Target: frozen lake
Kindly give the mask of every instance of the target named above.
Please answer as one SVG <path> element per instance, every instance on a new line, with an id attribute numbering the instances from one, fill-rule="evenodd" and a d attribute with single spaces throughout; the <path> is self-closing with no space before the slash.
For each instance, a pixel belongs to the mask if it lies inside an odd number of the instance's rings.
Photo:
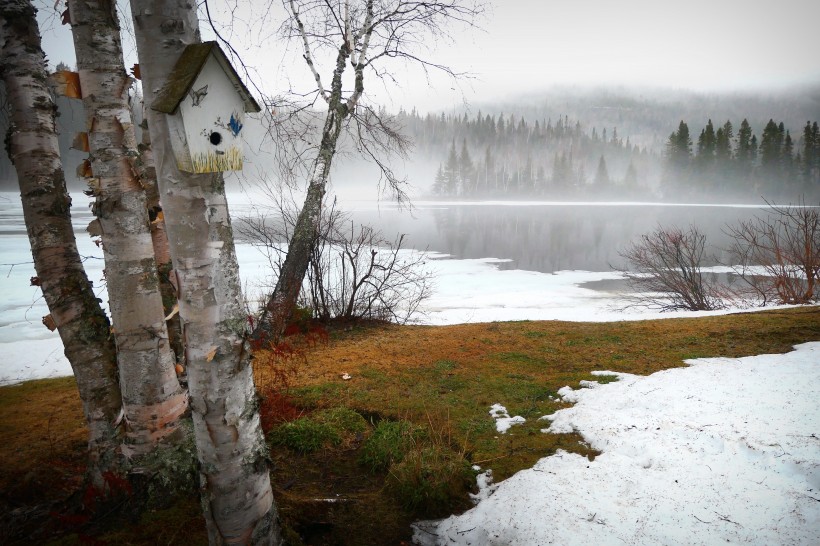
<path id="1" fill-rule="evenodd" d="M 427 265 L 434 276 L 435 292 L 427 302 L 419 322 L 433 324 L 519 320 L 611 321 L 675 316 L 671 314 L 616 310 L 621 300 L 617 291 L 619 275 L 608 266 L 618 264 L 618 251 L 636 237 L 655 228 L 660 223 L 666 226 L 696 224 L 720 246 L 725 224 L 763 212 L 758 206 L 669 205 L 626 203 L 485 202 L 473 203 L 418 201 L 411 212 L 399 210 L 390 203 L 357 202 L 341 203 L 343 209 L 352 211 L 354 221 L 367 223 L 380 229 L 389 240 L 399 233 L 407 234 L 408 245 L 428 252 Z M 0 366 L 0 384 L 41 377 L 70 374 L 58 336 L 41 325 L 41 318 L 48 313 L 38 289 L 28 282 L 34 274 L 18 193 L 0 193 L 0 339 L 5 356 Z M 102 280 L 102 255 L 84 231 L 91 218 L 86 195 L 74 194 L 72 211 L 79 248 L 102 301 L 107 300 Z M 241 241 L 237 246 L 242 281 L 252 293 L 270 274 L 263 254 Z M 233 218 L 255 214 L 252 203 L 260 200 L 233 193 L 229 198 Z"/>

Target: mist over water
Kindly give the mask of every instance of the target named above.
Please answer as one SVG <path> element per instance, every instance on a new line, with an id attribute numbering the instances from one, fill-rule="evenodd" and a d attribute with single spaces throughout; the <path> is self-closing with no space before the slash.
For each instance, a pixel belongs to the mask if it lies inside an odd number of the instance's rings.
<path id="1" fill-rule="evenodd" d="M 741 205 L 687 205 L 619 203 L 475 202 L 449 203 L 445 202 L 417 201 L 412 211 L 400 210 L 394 206 L 359 202 L 349 204 L 353 221 L 377 227 L 389 240 L 400 234 L 406 234 L 406 244 L 414 248 L 447 254 L 458 259 L 498 258 L 511 261 L 498 264 L 501 269 L 520 269 L 545 273 L 568 270 L 605 271 L 624 265 L 618 253 L 632 241 L 660 226 L 686 228 L 695 224 L 706 236 L 717 261 L 728 262 L 731 257 L 721 249 L 728 248 L 729 240 L 725 233 L 726 225 L 767 213 L 764 207 Z M 717 265 L 710 258 L 704 265 Z"/>

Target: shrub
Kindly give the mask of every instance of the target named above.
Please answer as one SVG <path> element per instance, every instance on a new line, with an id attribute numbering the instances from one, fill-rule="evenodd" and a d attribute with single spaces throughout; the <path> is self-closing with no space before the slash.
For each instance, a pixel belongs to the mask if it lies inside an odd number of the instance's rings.
<path id="1" fill-rule="evenodd" d="M 302 453 L 311 453 L 323 448 L 337 445 L 341 443 L 341 437 L 331 425 L 314 421 L 307 416 L 282 425 L 272 432 L 272 442 Z"/>
<path id="2" fill-rule="evenodd" d="M 360 434 L 366 431 L 368 427 L 368 423 L 360 414 L 355 411 L 345 407 L 337 407 L 329 409 L 320 410 L 311 415 L 311 418 L 318 422 L 327 424 L 345 434 Z"/>
<path id="3" fill-rule="evenodd" d="M 757 217 L 729 228 L 729 232 L 734 241 L 730 250 L 737 265 L 732 266 L 735 272 L 744 282 L 746 290 L 741 290 L 741 295 L 753 300 L 762 305 L 772 302 L 779 304 L 807 304 L 820 301 L 820 210 L 816 207 L 803 204 L 784 206 L 770 205 L 770 214 L 766 217 Z"/>
<path id="4" fill-rule="evenodd" d="M 699 311 L 724 308 L 722 289 L 718 284 L 707 279 L 702 272 L 702 263 L 705 258 L 705 236 L 693 225 L 687 230 L 658 227 L 654 232 L 642 235 L 640 241 L 632 243 L 625 251 L 618 253 L 633 266 L 631 270 L 620 270 L 636 294 L 628 299 L 629 306 L 642 307 L 664 311 L 683 310 Z"/>
<path id="5" fill-rule="evenodd" d="M 420 305 L 432 294 L 432 273 L 426 266 L 426 253 L 404 248 L 406 236 L 399 234 L 391 241 L 379 231 L 367 225 L 357 225 L 350 220 L 349 215 L 338 210 L 334 204 L 327 208 L 323 208 L 304 281 L 298 302 L 317 319 L 326 320 L 333 318 L 352 319 L 373 319 L 405 323 L 420 312 Z M 270 207 L 271 215 L 258 218 L 243 218 L 237 229 L 238 233 L 264 253 L 275 271 L 280 272 L 288 249 L 279 242 L 290 240 L 300 207 L 283 195 Z"/>
<path id="6" fill-rule="evenodd" d="M 475 482 L 475 474 L 467 460 L 462 455 L 445 446 L 429 445 L 406 453 L 402 461 L 391 465 L 389 473 L 387 487 L 405 508 L 423 517 L 437 517 L 451 512 L 454 507 L 462 504 L 467 497 L 466 493 Z"/>
<path id="7" fill-rule="evenodd" d="M 367 423 L 358 413 L 347 408 L 339 407 L 315 412 L 310 415 L 282 425 L 276 428 L 272 434 L 272 442 L 301 453 L 309 453 L 350 442 L 367 429 Z"/>
<path id="8" fill-rule="evenodd" d="M 406 453 L 414 447 L 416 440 L 423 436 L 423 430 L 406 421 L 394 421 L 382 420 L 376 426 L 372 434 L 362 446 L 359 462 L 370 467 L 375 471 L 380 470 L 386 470 L 394 463 L 401 462 L 404 458 Z"/>

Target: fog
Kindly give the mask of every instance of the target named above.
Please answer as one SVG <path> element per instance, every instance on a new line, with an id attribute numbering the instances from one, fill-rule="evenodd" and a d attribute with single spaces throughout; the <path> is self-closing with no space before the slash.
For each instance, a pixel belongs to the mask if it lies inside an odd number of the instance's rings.
<path id="1" fill-rule="evenodd" d="M 733 201 L 758 204 L 762 197 L 787 201 L 815 190 L 811 179 L 780 182 L 769 176 L 734 170 L 688 173 L 683 177 L 671 175 L 664 158 L 668 138 L 682 119 L 689 125 L 695 154 L 698 133 L 711 119 L 717 127 L 730 120 L 736 130 L 745 118 L 759 140 L 769 118 L 790 130 L 795 157 L 800 150 L 804 122 L 820 120 L 820 66 L 813 57 L 820 4 L 811 0 L 754 1 L 726 0 L 719 2 L 696 0 L 672 5 L 651 0 L 552 2 L 518 0 L 511 2 L 491 1 L 475 26 L 453 24 L 445 34 L 417 45 L 419 56 L 453 68 L 461 75 L 453 80 L 434 70 L 423 72 L 404 62 L 387 66 L 394 78 L 368 78 L 363 102 L 399 116 L 405 133 L 416 143 L 408 157 L 385 158 L 405 181 L 412 197 L 594 199 Z M 283 7 L 255 0 L 210 4 L 214 30 L 202 19 L 202 39 L 214 39 L 215 29 L 228 40 L 250 70 L 244 75 L 256 93 L 275 94 L 309 92 L 316 84 L 302 57 L 301 42 L 285 40 L 278 31 Z M 334 191 L 348 198 L 378 198 L 378 171 L 363 163 L 349 144 L 350 155 L 336 157 L 331 181 Z M 70 28 L 59 24 L 58 8 L 40 1 L 39 21 L 49 64 L 74 64 Z M 451 146 L 466 150 L 475 169 L 483 168 L 484 178 L 445 193 L 434 189 L 437 170 L 446 166 Z M 274 173 L 273 151 L 278 144 L 265 140 L 261 126 L 255 133 L 250 122 L 247 138 L 248 169 L 241 175 L 249 185 Z M 70 186 L 77 189 L 83 186 L 73 175 L 80 154 L 66 145 L 84 125 L 76 102 L 61 101 L 61 137 Z M 490 142 L 462 119 L 476 120 L 479 115 L 527 124 L 528 140 L 522 145 L 519 134 Z M 128 5 L 121 6 L 126 67 L 136 62 Z M 13 189 L 14 173 L 5 157 L 0 158 L 0 188 Z M 442 113 L 450 117 L 433 135 L 425 125 L 427 113 L 438 118 Z M 563 118 L 571 132 L 547 134 Z M 597 176 L 602 158 L 607 176 Z"/>

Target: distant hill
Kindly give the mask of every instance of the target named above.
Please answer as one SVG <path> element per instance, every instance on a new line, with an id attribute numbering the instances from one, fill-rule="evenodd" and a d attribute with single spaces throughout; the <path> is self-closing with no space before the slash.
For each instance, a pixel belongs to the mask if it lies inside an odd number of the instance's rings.
<path id="1" fill-rule="evenodd" d="M 472 104 L 467 113 L 471 116 L 480 111 L 485 114 L 497 115 L 501 113 L 519 115 L 531 122 L 550 118 L 554 121 L 563 115 L 580 122 L 585 128 L 607 128 L 611 132 L 614 127 L 622 138 L 629 138 L 632 144 L 647 148 L 651 151 L 661 151 L 669 134 L 676 129 L 681 120 L 702 128 L 710 118 L 716 124 L 730 120 L 737 126 L 746 117 L 758 135 L 770 118 L 783 121 L 787 127 L 800 128 L 808 121 L 820 118 L 820 84 L 816 85 L 769 92 L 696 92 L 679 89 L 607 87 L 555 87 L 550 89 L 525 93 L 502 102 Z M 464 108 L 446 113 L 465 114 Z"/>

